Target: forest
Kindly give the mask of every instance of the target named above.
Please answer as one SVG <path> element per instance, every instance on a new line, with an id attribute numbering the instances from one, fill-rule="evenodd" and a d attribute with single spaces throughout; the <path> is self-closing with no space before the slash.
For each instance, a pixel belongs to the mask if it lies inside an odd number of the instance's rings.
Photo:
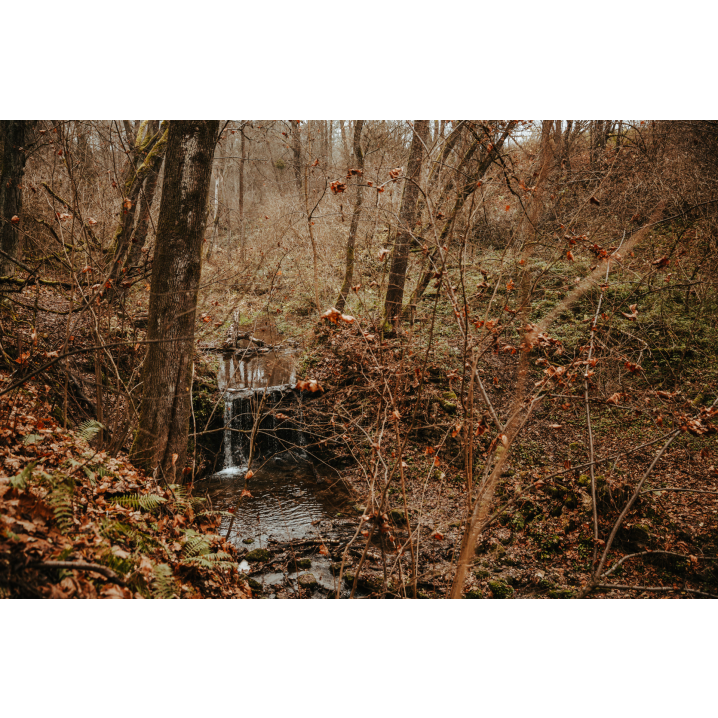
<path id="1" fill-rule="evenodd" d="M 1 120 L 0 142 L 0 598 L 543 599 L 718 598 L 718 478 L 715 425 L 718 408 L 718 120 Z"/>

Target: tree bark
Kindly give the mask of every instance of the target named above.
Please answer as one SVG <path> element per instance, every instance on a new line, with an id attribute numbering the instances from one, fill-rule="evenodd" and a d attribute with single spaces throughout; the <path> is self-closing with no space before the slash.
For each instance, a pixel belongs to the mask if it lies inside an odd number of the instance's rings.
<path id="1" fill-rule="evenodd" d="M 142 256 L 142 251 L 144 248 L 149 229 L 150 219 L 150 215 L 157 187 L 162 164 L 164 158 L 160 158 L 156 168 L 151 171 L 145 181 L 143 190 L 141 194 L 142 205 L 135 229 L 130 240 L 130 248 L 128 257 L 125 267 L 129 269 L 140 265 Z"/>
<path id="2" fill-rule="evenodd" d="M 301 160 L 301 130 L 299 121 L 290 120 L 290 128 L 292 139 L 292 147 L 295 179 L 300 198 L 302 194 L 302 183 Z"/>
<path id="3" fill-rule="evenodd" d="M 420 179 L 422 163 L 429 132 L 430 120 L 415 120 L 406 176 L 399 215 L 400 225 L 397 230 L 385 303 L 385 313 L 386 323 L 396 328 L 400 322 L 410 242 L 416 221 L 418 199 L 420 194 L 418 184 Z"/>
<path id="4" fill-rule="evenodd" d="M 335 306 L 339 311 L 343 311 L 353 278 L 355 247 L 355 242 L 363 198 L 363 186 L 364 180 L 361 173 L 356 178 L 356 198 L 354 206 L 347 245 L 344 282 Z M 365 120 L 357 120 L 355 124 L 353 147 L 356 163 L 355 169 L 359 169 L 363 174 L 364 164 L 364 156 L 361 146 L 361 135 Z"/>
<path id="5" fill-rule="evenodd" d="M 149 130 L 143 131 L 144 125 L 140 125 L 134 148 L 137 157 L 144 160 L 136 170 L 133 161 L 129 167 L 123 187 L 123 202 L 121 219 L 114 236 L 114 258 L 110 271 L 109 278 L 113 286 L 109 296 L 114 296 L 114 286 L 121 272 L 130 242 L 133 230 L 137 202 L 144 180 L 153 172 L 157 172 L 165 153 L 168 132 L 164 125 L 153 134 Z M 129 199 L 129 207 L 124 205 Z"/>
<path id="6" fill-rule="evenodd" d="M 26 160 L 26 149 L 35 121 L 11 120 L 0 121 L 0 130 L 2 142 L 2 151 L 0 169 L 0 249 L 14 259 L 20 259 L 20 224 L 18 220 L 13 221 L 13 217 L 21 218 L 22 204 L 22 185 Z M 16 265 L 4 257 L 0 260 L 1 276 L 14 276 Z"/>
<path id="7" fill-rule="evenodd" d="M 244 212 L 244 173 L 245 151 L 245 139 L 244 128 L 242 128 L 241 133 L 239 172 L 239 190 L 238 195 L 239 231 L 240 261 L 244 262 L 245 258 Z"/>
<path id="8" fill-rule="evenodd" d="M 201 269 L 201 253 L 205 228 L 213 157 L 219 129 L 219 120 L 211 121 L 171 121 L 168 132 L 166 162 L 152 275 L 147 338 L 150 343 L 143 370 L 143 390 L 138 431 L 131 451 L 132 461 L 149 472 L 159 470 L 167 481 L 181 480 L 186 458 L 190 412 L 195 316 Z"/>

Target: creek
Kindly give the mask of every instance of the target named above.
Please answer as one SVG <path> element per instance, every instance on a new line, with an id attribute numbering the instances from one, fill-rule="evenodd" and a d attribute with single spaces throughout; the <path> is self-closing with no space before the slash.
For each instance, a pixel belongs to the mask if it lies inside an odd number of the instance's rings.
<path id="1" fill-rule="evenodd" d="M 224 463 L 222 470 L 207 479 L 206 490 L 214 508 L 234 513 L 224 518 L 219 532 L 250 559 L 240 562 L 240 569 L 251 575 L 253 588 L 272 598 L 296 593 L 302 584 L 312 597 L 323 598 L 336 589 L 331 555 L 321 555 L 319 551 L 335 545 L 346 532 L 348 521 L 343 517 L 349 498 L 335 473 L 317 469 L 306 450 L 301 393 L 294 390 L 296 345 L 280 344 L 282 337 L 271 327 L 254 331 L 254 336 L 274 346 L 268 352 L 243 346 L 222 355 L 217 380 L 225 400 L 223 451 Z M 263 549 L 268 551 L 269 562 L 257 559 Z M 244 479 L 251 467 L 251 479 Z"/>

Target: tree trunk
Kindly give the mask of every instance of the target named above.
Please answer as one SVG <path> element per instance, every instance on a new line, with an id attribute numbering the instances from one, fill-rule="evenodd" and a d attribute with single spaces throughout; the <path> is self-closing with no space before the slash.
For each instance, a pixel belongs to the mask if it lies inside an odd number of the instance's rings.
<path id="1" fill-rule="evenodd" d="M 168 133 L 166 161 L 152 275 L 147 338 L 150 343 L 143 370 L 143 390 L 138 431 L 131 452 L 132 462 L 150 472 L 158 469 L 167 481 L 181 480 L 186 457 L 189 427 L 195 316 L 201 269 L 201 254 L 206 220 L 213 156 L 219 129 L 219 120 L 211 121 L 171 121 Z"/>
<path id="2" fill-rule="evenodd" d="M 244 214 L 244 173 L 245 151 L 245 139 L 244 128 L 242 128 L 240 147 L 239 178 L 239 193 L 238 202 L 239 224 L 240 261 L 244 262 L 245 258 Z"/>
<path id="3" fill-rule="evenodd" d="M 336 303 L 336 308 L 342 312 L 346 303 L 346 299 L 350 290 L 353 276 L 355 248 L 355 242 L 363 197 L 363 190 L 362 186 L 364 182 L 363 176 L 360 174 L 356 176 L 356 199 L 353 211 L 346 251 L 345 275 L 343 285 Z M 365 120 L 357 120 L 355 126 L 353 146 L 356 163 L 354 169 L 359 169 L 363 174 L 364 164 L 364 156 L 361 146 L 361 134 Z"/>
<path id="4" fill-rule="evenodd" d="M 459 214 L 468 199 L 476 189 L 478 181 L 482 179 L 484 175 L 501 150 L 511 130 L 515 125 L 515 121 L 512 121 L 499 139 L 492 143 L 492 149 L 481 158 L 478 167 L 472 176 L 467 170 L 468 160 L 473 156 L 475 149 L 474 143 L 470 146 L 458 167 L 457 174 L 465 180 L 459 192 L 453 208 L 439 238 L 439 244 L 442 245 L 447 242 Z M 410 301 L 410 311 L 414 313 L 419 300 L 425 291 L 435 271 L 434 266 L 439 255 L 439 248 L 435 247 L 431 256 L 429 268 L 424 274 L 415 288 Z"/>
<path id="5" fill-rule="evenodd" d="M 300 198 L 302 193 L 301 151 L 301 130 L 299 121 L 290 120 L 290 129 L 292 137 L 292 147 L 295 178 Z"/>
<path id="6" fill-rule="evenodd" d="M 163 158 L 158 161 L 157 169 L 150 172 L 145 182 L 141 197 L 142 204 L 140 214 L 130 242 L 130 248 L 128 258 L 125 265 L 128 270 L 138 266 L 142 263 L 142 251 L 144 248 L 149 229 L 150 219 L 150 215 L 161 169 Z"/>
<path id="7" fill-rule="evenodd" d="M 123 187 L 123 200 L 121 220 L 115 233 L 114 242 L 114 258 L 109 277 L 113 286 L 109 296 L 115 296 L 114 289 L 126 256 L 132 235 L 137 202 L 144 180 L 153 172 L 157 172 L 164 156 L 168 134 L 163 124 L 153 135 L 149 130 L 143 131 L 144 124 L 139 126 L 134 152 L 139 158 L 144 160 L 136 170 L 133 162 L 129 167 Z"/>
<path id="8" fill-rule="evenodd" d="M 401 313 L 408 260 L 409 248 L 416 221 L 417 201 L 420 193 L 418 185 L 421 173 L 422 162 L 429 133 L 430 120 L 415 120 L 406 176 L 399 215 L 400 225 L 397 230 L 385 302 L 385 313 L 386 323 L 396 328 L 401 320 Z"/>
<path id="9" fill-rule="evenodd" d="M 20 225 L 19 220 L 22 209 L 22 186 L 26 157 L 26 146 L 30 139 L 30 135 L 36 121 L 6 120 L 0 122 L 0 130 L 2 142 L 2 160 L 0 166 L 0 247 L 2 251 L 19 261 L 20 245 Z M 16 266 L 3 256 L 0 262 L 1 276 L 14 276 Z"/>

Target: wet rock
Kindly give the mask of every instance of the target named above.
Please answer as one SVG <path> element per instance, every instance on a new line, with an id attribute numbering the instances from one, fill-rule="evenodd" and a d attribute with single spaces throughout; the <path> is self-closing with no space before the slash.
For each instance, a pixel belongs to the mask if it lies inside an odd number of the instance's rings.
<path id="1" fill-rule="evenodd" d="M 270 552 L 266 549 L 259 548 L 253 550 L 246 554 L 244 558 L 248 561 L 253 562 L 264 562 L 268 561 L 270 557 Z"/>
<path id="2" fill-rule="evenodd" d="M 297 580 L 300 587 L 303 588 L 311 588 L 317 585 L 317 581 L 314 575 L 310 573 L 304 573 L 299 576 Z"/>
<path id="3" fill-rule="evenodd" d="M 488 582 L 488 586 L 492 593 L 494 599 L 509 599 L 513 597 L 514 589 L 503 581 L 496 580 Z"/>

